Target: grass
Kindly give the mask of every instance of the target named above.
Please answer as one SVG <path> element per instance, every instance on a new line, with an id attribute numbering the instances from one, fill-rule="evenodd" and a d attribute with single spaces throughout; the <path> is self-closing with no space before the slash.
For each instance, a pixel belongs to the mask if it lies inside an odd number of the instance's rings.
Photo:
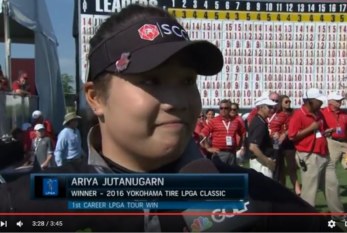
<path id="1" fill-rule="evenodd" d="M 345 211 L 347 208 L 347 181 L 346 177 L 347 171 L 343 169 L 340 163 L 339 164 L 338 162 L 336 171 L 340 186 L 340 194 L 341 200 L 343 204 Z M 329 210 L 326 204 L 326 203 L 323 191 L 320 190 L 317 195 L 316 203 L 316 207 L 319 211 L 324 212 L 329 212 Z"/>
<path id="2" fill-rule="evenodd" d="M 347 170 L 344 170 L 340 162 L 338 162 L 337 165 L 336 171 L 340 186 L 340 197 L 344 207 L 345 213 L 347 209 L 347 181 L 346 177 L 347 173 Z M 319 190 L 316 197 L 316 209 L 321 212 L 326 212 L 324 213 L 330 212 L 326 203 L 326 202 L 323 190 Z M 293 190 L 293 187 L 290 181 L 289 176 L 287 176 L 286 179 L 286 186 L 291 190 Z M 346 232 L 347 232 L 347 227 L 344 226 L 344 223 L 337 223 L 340 227 L 342 229 Z M 299 181 L 300 179 L 300 172 L 298 169 L 297 175 L 298 173 Z M 248 167 L 248 163 L 245 163 L 245 167 Z"/>
<path id="3" fill-rule="evenodd" d="M 347 170 L 344 170 L 340 162 L 338 162 L 336 171 L 340 186 L 340 195 L 345 211 L 347 208 L 347 181 L 346 177 L 347 173 Z M 324 192 L 320 189 L 317 194 L 316 201 L 316 208 L 321 212 L 329 212 L 324 195 Z M 293 187 L 291 183 L 288 174 L 286 177 L 286 187 L 291 190 L 293 190 Z M 244 167 L 249 167 L 249 166 L 248 162 L 245 162 Z M 298 173 L 299 181 L 300 179 L 300 172 L 298 169 L 297 175 Z"/>

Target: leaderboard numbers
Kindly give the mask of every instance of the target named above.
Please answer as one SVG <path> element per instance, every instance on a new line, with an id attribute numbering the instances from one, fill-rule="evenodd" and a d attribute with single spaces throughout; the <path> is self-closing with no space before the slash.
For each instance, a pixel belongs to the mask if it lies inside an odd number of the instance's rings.
<path id="1" fill-rule="evenodd" d="M 242 11 L 257 12 L 263 12 L 296 13 L 347 13 L 347 3 L 319 3 L 321 2 L 313 3 L 308 3 L 298 2 L 290 3 L 283 2 L 245 1 L 218 0 L 168 0 L 169 5 L 171 1 L 171 6 L 167 8 L 189 9 L 212 10 Z"/>
<path id="2" fill-rule="evenodd" d="M 238 103 L 244 108 L 252 107 L 256 98 L 265 90 L 275 90 L 282 94 L 286 94 L 293 98 L 293 106 L 298 107 L 301 103 L 302 90 L 314 87 L 331 91 L 339 87 L 339 80 L 342 80 L 347 71 L 347 25 L 339 23 L 303 22 L 254 21 L 234 20 L 214 20 L 212 16 L 208 19 L 202 18 L 189 18 L 181 19 L 183 26 L 187 29 L 191 39 L 206 39 L 217 45 L 221 49 L 224 59 L 224 67 L 221 73 L 210 78 L 205 77 L 198 80 L 198 85 L 202 99 L 202 103 L 205 108 L 218 106 L 219 101 L 226 98 Z"/>
<path id="3" fill-rule="evenodd" d="M 210 10 L 208 9 L 221 10 L 219 9 L 227 10 L 231 10 L 232 8 L 235 10 L 240 10 L 240 2 L 220 1 L 208 1 L 210 0 L 199 1 L 202 7 L 199 7 L 198 2 L 198 0 L 171 0 L 171 8 L 181 8 L 185 9 L 189 8 L 196 9 L 203 9 Z M 246 6 L 246 10 L 251 10 L 251 3 L 247 1 Z M 258 3 L 257 6 L 260 11 L 260 3 Z M 234 4 L 234 7 L 231 7 L 232 4 Z"/>
<path id="4" fill-rule="evenodd" d="M 106 20 L 107 16 L 85 15 L 81 15 L 80 23 L 80 43 L 81 71 L 81 77 L 86 78 L 85 75 L 85 70 L 87 69 L 88 65 L 89 44 L 90 39 L 93 37 L 97 30 L 100 25 Z"/>

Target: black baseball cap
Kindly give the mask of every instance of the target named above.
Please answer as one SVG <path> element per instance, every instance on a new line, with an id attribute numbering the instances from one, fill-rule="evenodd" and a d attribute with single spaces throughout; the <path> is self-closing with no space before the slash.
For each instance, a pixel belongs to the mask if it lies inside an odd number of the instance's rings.
<path id="1" fill-rule="evenodd" d="M 162 64 L 174 55 L 181 51 L 187 51 L 191 56 L 194 62 L 193 63 L 198 74 L 203 75 L 214 75 L 221 71 L 223 64 L 223 56 L 220 50 L 213 44 L 207 41 L 191 41 L 185 29 L 174 19 L 166 17 L 160 18 L 146 18 L 125 28 L 119 30 L 109 36 L 97 45 L 89 54 L 89 61 L 90 67 L 88 80 L 91 81 L 103 72 L 107 72 L 123 74 L 137 74 L 152 70 Z"/>

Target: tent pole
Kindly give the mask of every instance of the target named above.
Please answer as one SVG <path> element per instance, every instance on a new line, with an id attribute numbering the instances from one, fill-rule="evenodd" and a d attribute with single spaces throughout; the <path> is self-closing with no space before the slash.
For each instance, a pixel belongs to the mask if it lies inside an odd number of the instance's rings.
<path id="1" fill-rule="evenodd" d="M 11 88 L 12 84 L 11 65 L 11 40 L 10 35 L 9 16 L 9 2 L 8 0 L 4 0 L 3 2 L 3 6 L 4 26 L 4 35 L 5 55 L 5 74 L 7 77 L 9 81 L 9 85 Z"/>

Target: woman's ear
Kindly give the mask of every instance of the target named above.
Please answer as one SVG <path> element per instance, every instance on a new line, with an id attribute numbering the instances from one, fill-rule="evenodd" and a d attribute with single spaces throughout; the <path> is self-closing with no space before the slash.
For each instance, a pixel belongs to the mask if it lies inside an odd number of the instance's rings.
<path id="1" fill-rule="evenodd" d="M 84 84 L 84 88 L 85 96 L 87 102 L 91 108 L 94 114 L 99 117 L 103 116 L 103 109 L 104 105 L 102 97 L 98 96 L 98 94 L 96 90 L 95 91 L 95 86 L 93 82 L 88 82 Z"/>

